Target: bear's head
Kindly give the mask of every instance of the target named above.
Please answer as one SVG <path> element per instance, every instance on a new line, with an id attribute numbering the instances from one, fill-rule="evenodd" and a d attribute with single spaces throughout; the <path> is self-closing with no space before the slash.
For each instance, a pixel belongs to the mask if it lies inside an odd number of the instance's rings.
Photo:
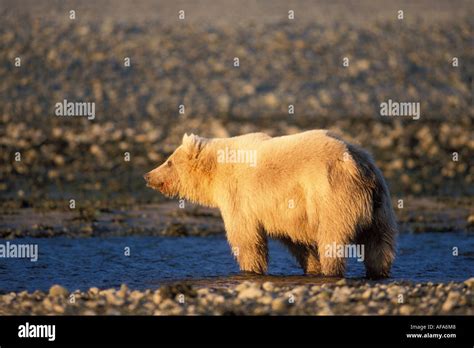
<path id="1" fill-rule="evenodd" d="M 185 134 L 182 139 L 182 143 L 165 162 L 156 168 L 144 175 L 147 186 L 157 190 L 168 197 L 173 197 L 177 196 L 181 197 L 190 198 L 190 193 L 196 192 L 196 186 L 199 185 L 199 173 L 197 173 L 198 159 L 202 149 L 208 140 L 193 134 L 189 135 Z"/>

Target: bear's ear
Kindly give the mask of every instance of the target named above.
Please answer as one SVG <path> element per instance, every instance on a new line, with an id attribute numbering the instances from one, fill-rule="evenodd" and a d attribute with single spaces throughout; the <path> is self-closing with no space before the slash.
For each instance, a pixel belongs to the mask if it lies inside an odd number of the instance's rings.
<path id="1" fill-rule="evenodd" d="M 182 140 L 182 144 L 184 145 L 188 145 L 190 144 L 194 141 L 195 135 L 191 133 L 191 135 L 188 135 L 186 132 L 183 136 Z"/>
<path id="2" fill-rule="evenodd" d="M 206 139 L 193 134 L 189 135 L 189 136 L 185 133 L 183 137 L 182 144 L 187 153 L 192 157 L 196 158 L 199 154 L 203 146 L 205 145 Z"/>

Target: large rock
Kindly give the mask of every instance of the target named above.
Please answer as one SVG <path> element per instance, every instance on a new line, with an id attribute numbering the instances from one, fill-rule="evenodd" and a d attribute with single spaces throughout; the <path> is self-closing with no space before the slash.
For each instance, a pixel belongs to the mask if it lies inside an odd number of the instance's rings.
<path id="1" fill-rule="evenodd" d="M 49 295 L 54 297 L 58 297 L 58 296 L 62 297 L 66 297 L 68 294 L 68 290 L 65 288 L 59 285 L 54 285 L 50 288 L 49 293 Z"/>

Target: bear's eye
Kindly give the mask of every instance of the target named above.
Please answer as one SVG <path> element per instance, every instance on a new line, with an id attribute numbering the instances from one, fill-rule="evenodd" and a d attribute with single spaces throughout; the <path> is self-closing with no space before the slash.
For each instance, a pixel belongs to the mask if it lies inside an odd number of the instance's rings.
<path id="1" fill-rule="evenodd" d="M 167 163 L 167 166 L 170 167 L 172 166 L 172 163 L 170 159 Z"/>

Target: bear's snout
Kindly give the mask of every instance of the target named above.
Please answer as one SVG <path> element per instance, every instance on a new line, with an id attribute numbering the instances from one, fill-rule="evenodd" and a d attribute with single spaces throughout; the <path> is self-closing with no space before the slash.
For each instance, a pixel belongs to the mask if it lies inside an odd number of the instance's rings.
<path id="1" fill-rule="evenodd" d="M 164 181 L 160 179 L 158 175 L 152 175 L 150 171 L 149 173 L 144 174 L 143 177 L 147 184 L 147 186 L 151 188 L 159 191 L 162 192 L 165 185 Z"/>
<path id="2" fill-rule="evenodd" d="M 155 188 L 160 186 L 160 182 L 157 182 L 156 177 L 152 177 L 151 173 L 150 172 L 145 174 L 144 173 L 143 177 L 146 182 L 148 187 Z"/>

